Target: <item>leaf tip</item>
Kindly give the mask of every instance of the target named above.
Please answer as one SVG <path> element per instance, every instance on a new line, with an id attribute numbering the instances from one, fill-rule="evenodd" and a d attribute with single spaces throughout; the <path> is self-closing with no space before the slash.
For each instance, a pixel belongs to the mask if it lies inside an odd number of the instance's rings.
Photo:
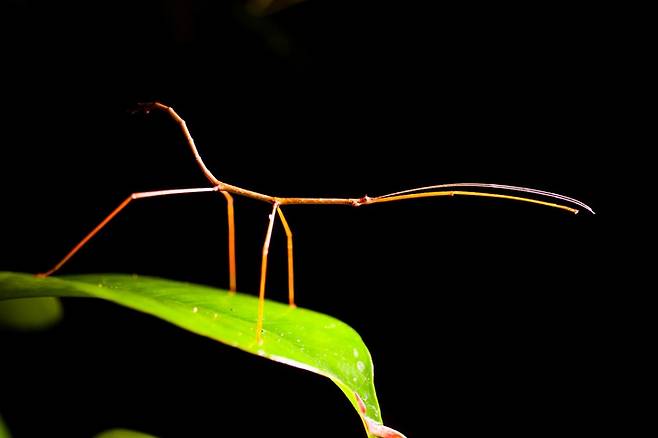
<path id="1" fill-rule="evenodd" d="M 359 394 L 355 392 L 354 395 L 357 402 L 358 408 L 366 426 L 367 432 L 372 435 L 379 438 L 407 438 L 403 434 L 393 429 L 382 424 L 377 422 L 365 415 L 366 413 L 366 406 Z"/>

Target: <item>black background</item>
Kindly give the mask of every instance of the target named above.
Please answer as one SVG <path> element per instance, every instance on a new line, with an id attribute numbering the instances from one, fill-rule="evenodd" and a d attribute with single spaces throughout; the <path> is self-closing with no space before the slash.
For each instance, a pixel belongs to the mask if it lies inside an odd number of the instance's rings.
<path id="1" fill-rule="evenodd" d="M 131 115 L 136 102 L 158 100 L 173 106 L 186 121 L 209 168 L 224 182 L 278 196 L 372 196 L 421 185 L 465 181 L 520 185 L 563 193 L 590 203 L 599 215 L 569 213 L 527 204 L 483 199 L 437 198 L 360 208 L 291 206 L 284 209 L 295 234 L 298 304 L 345 320 L 362 335 L 374 358 L 376 383 L 385 423 L 413 437 L 501 432 L 509 436 L 543 436 L 611 427 L 608 345 L 617 322 L 600 287 L 606 278 L 602 199 L 605 149 L 617 140 L 618 129 L 609 116 L 615 100 L 615 25 L 598 9 L 411 6 L 402 3 L 310 1 L 261 19 L 248 14 L 239 2 L 163 2 L 7 2 L 3 7 L 3 186 L 2 269 L 32 272 L 46 269 L 131 192 L 206 185 L 174 123 L 163 114 Z M 16 437 L 49 436 L 88 437 L 107 427 L 128 427 L 163 436 L 364 436 L 359 418 L 339 390 L 326 379 L 243 353 L 109 303 L 68 299 L 63 324 L 44 334 L 3 334 L 1 412 Z M 61 271 L 65 273 L 126 271 L 227 287 L 225 204 L 216 194 L 139 201 L 130 207 Z M 260 252 L 270 206 L 239 197 L 236 201 L 239 289 L 250 294 L 257 290 Z M 278 224 L 271 247 L 268 297 L 286 300 L 285 238 Z"/>

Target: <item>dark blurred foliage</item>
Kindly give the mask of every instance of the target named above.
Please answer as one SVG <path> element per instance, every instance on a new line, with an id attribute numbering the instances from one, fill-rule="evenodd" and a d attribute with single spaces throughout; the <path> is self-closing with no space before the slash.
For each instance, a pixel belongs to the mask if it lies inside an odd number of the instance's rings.
<path id="1" fill-rule="evenodd" d="M 164 114 L 134 115 L 129 111 L 138 102 L 156 100 L 172 105 L 185 118 L 209 167 L 224 181 L 274 195 L 358 197 L 442 182 L 475 181 L 520 185 L 564 193 L 592 204 L 600 215 L 576 215 L 526 204 L 478 199 L 430 199 L 356 209 L 341 207 L 290 207 L 285 210 L 294 231 L 299 305 L 337 316 L 358 330 L 372 351 L 384 421 L 412 437 L 503 432 L 508 436 L 550 436 L 568 429 L 582 433 L 615 425 L 609 407 L 617 384 L 608 378 L 621 310 L 611 311 L 612 293 L 601 289 L 611 274 L 604 194 L 608 192 L 606 151 L 618 143 L 623 130 L 613 116 L 619 92 L 615 86 L 620 29 L 604 6 L 442 6 L 404 3 L 308 1 L 262 18 L 253 15 L 238 1 L 55 2 L 4 1 L 0 15 L 3 71 L 2 172 L 3 195 L 2 270 L 44 271 L 130 192 L 206 185 L 176 127 Z M 127 310 L 99 302 L 66 299 L 66 320 L 56 329 L 42 334 L 2 334 L 2 382 L 0 410 L 17 438 L 39 436 L 87 437 L 105 427 L 131 427 L 163 436 L 363 436 L 359 419 L 339 390 L 326 379 L 256 358 Z M 64 272 L 136 272 L 226 287 L 225 205 L 218 196 L 200 195 L 135 203 L 65 267 Z M 269 207 L 250 200 L 236 200 L 239 289 L 252 294 L 257 288 L 260 252 Z M 272 244 L 268 294 L 285 301 L 285 242 L 278 224 Z"/>

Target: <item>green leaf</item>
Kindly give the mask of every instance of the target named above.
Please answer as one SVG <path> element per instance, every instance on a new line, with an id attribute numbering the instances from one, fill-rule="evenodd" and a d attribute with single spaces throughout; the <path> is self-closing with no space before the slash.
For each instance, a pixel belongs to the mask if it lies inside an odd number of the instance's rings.
<path id="1" fill-rule="evenodd" d="M 11 438 L 11 436 L 8 429 L 5 424 L 1 415 L 0 416 L 0 438 Z"/>
<path id="2" fill-rule="evenodd" d="M 94 436 L 94 438 L 156 438 L 155 436 L 143 433 L 125 429 L 112 429 L 100 433 Z"/>
<path id="3" fill-rule="evenodd" d="M 14 300 L 6 300 L 0 302 L 0 327 L 10 328 L 17 330 L 40 330 L 49 328 L 61 320 L 62 316 L 62 308 L 61 303 L 58 298 L 50 297 L 42 298 L 25 298 Z"/>
<path id="4" fill-rule="evenodd" d="M 322 375 L 332 380 L 345 394 L 361 417 L 369 436 L 391 438 L 404 436 L 381 424 L 381 416 L 373 382 L 373 368 L 370 353 L 357 332 L 341 321 L 323 314 L 266 300 L 262 344 L 256 342 L 257 297 L 194 284 L 143 276 L 116 274 L 96 274 L 41 278 L 29 274 L 0 272 L 0 299 L 52 296 L 62 297 L 67 296 L 101 298 L 156 316 L 193 332 L 260 356 Z"/>

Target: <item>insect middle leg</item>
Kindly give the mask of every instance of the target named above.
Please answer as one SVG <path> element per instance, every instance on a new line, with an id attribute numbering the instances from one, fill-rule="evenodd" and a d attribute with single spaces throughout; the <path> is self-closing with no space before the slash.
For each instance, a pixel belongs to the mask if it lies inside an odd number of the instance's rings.
<path id="1" fill-rule="evenodd" d="M 262 250 L 261 269 L 260 287 L 259 291 L 258 312 L 256 328 L 256 339 L 258 344 L 262 343 L 262 336 L 263 322 L 265 298 L 265 292 L 268 255 L 272 232 L 277 210 L 279 206 L 279 202 L 275 202 L 270 215 L 269 216 L 269 221 L 265 239 Z"/>
<path id="2" fill-rule="evenodd" d="M 285 217 L 282 212 L 281 208 L 277 208 L 277 212 L 282 222 L 286 235 L 287 239 L 288 265 L 288 275 L 289 297 L 289 305 L 294 308 L 296 307 L 294 296 L 294 280 L 293 257 L 293 239 L 292 232 Z"/>

